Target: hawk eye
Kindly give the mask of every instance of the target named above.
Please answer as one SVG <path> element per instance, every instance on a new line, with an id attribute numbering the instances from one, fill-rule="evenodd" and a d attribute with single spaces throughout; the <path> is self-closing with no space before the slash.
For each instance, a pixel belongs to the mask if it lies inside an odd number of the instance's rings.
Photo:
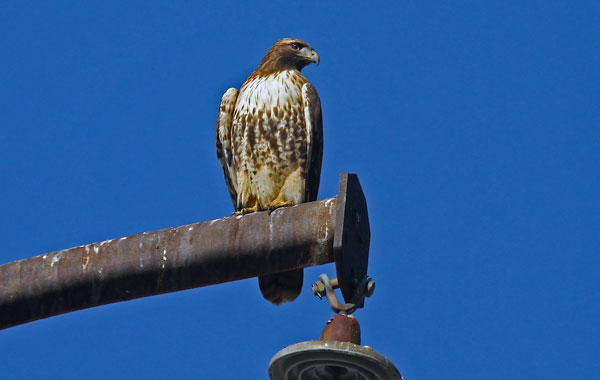
<path id="1" fill-rule="evenodd" d="M 292 43 L 291 47 L 292 47 L 293 50 L 300 50 L 300 46 L 301 47 L 298 43 Z"/>

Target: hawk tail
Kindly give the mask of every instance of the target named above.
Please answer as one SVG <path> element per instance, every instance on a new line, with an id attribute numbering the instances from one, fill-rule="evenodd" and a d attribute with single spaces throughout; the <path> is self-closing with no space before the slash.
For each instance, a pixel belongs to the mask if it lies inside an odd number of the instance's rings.
<path id="1" fill-rule="evenodd" d="M 278 305 L 284 302 L 291 302 L 297 298 L 301 291 L 303 280 L 303 269 L 298 269 L 294 270 L 273 274 L 263 276 L 259 276 L 259 286 L 264 298 L 276 305 Z"/>

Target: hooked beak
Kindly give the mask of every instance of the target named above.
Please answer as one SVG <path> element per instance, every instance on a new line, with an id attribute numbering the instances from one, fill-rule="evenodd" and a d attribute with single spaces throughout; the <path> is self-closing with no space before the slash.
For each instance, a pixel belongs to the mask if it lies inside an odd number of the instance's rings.
<path id="1" fill-rule="evenodd" d="M 315 50 L 310 47 L 305 47 L 300 50 L 300 53 L 318 66 L 320 62 L 320 58 L 316 52 Z"/>

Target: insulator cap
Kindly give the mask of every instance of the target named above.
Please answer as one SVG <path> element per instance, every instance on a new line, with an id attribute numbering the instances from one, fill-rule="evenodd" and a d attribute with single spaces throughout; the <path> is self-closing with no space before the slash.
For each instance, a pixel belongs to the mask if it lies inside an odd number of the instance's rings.
<path id="1" fill-rule="evenodd" d="M 337 341 L 348 342 L 356 344 L 361 344 L 361 338 L 360 327 L 358 321 L 354 316 L 350 315 L 337 314 L 327 321 L 327 324 L 321 335 L 320 340 Z"/>
<path id="2" fill-rule="evenodd" d="M 277 353 L 272 359 L 269 366 L 269 375 L 271 380 L 315 380 L 319 379 L 386 380 L 402 380 L 402 377 L 396 367 L 388 359 L 376 352 L 370 347 L 357 345 L 352 343 L 335 341 L 308 341 L 289 346 Z"/>

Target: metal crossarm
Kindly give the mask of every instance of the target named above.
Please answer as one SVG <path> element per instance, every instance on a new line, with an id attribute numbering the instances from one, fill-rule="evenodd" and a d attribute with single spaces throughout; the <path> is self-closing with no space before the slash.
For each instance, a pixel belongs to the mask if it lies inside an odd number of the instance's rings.
<path id="1" fill-rule="evenodd" d="M 336 219 L 337 199 L 348 199 L 348 194 L 332 198 L 279 209 L 271 213 L 264 212 L 228 217 L 129 236 L 62 250 L 17 261 L 0 266 L 0 329 L 81 309 L 148 296 L 226 282 L 299 268 L 334 262 L 334 237 L 336 225 L 343 222 Z M 347 181 L 352 174 L 342 174 L 341 181 Z"/>

